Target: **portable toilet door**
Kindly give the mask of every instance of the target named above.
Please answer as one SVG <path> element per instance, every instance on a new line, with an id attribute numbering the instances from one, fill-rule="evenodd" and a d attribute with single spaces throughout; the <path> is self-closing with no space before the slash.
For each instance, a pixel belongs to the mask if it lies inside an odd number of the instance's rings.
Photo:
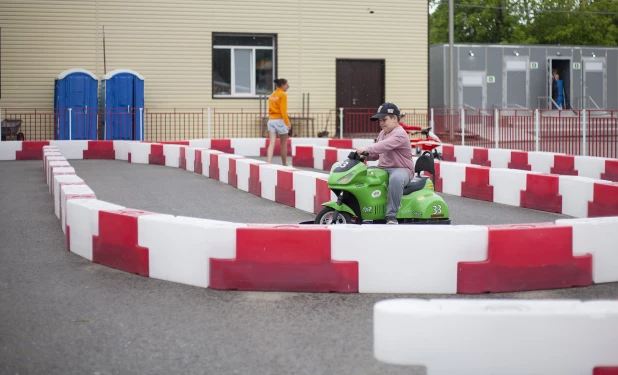
<path id="1" fill-rule="evenodd" d="M 104 96 L 105 114 L 105 140 L 144 140 L 144 77 L 137 72 L 127 69 L 117 69 L 106 74 L 103 81 L 102 91 Z"/>
<path id="2" fill-rule="evenodd" d="M 97 140 L 98 96 L 98 77 L 92 73 L 84 69 L 76 68 L 67 70 L 59 74 L 55 81 L 54 95 L 55 129 L 55 139 L 62 140 Z"/>

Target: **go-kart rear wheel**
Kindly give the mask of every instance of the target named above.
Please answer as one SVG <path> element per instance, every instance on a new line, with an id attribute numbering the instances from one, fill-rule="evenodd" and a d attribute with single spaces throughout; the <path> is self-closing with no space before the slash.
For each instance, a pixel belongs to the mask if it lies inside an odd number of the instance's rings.
<path id="1" fill-rule="evenodd" d="M 337 220 L 335 222 L 335 210 L 330 207 L 326 207 L 319 212 L 315 219 L 315 223 L 324 225 L 339 224 L 352 224 L 352 216 L 346 212 L 339 212 L 337 216 Z"/>

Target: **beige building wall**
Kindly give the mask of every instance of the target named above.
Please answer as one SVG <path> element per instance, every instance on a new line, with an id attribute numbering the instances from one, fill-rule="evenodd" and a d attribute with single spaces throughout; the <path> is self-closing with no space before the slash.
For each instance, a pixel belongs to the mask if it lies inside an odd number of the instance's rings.
<path id="1" fill-rule="evenodd" d="M 300 111 L 303 93 L 311 93 L 311 111 L 334 109 L 336 105 L 336 58 L 385 59 L 385 98 L 404 108 L 426 108 L 428 101 L 428 29 L 427 2 L 423 0 L 396 0 L 381 2 L 366 0 L 336 0 L 274 1 L 235 0 L 217 1 L 191 0 L 37 0 L 0 0 L 2 92 L 0 107 L 53 108 L 53 80 L 60 72 L 72 68 L 88 69 L 102 79 L 104 75 L 102 27 L 105 27 L 105 55 L 107 72 L 117 69 L 132 69 L 145 77 L 145 106 L 150 109 L 168 109 L 179 108 L 194 110 L 210 107 L 220 111 L 259 111 L 259 99 L 212 99 L 212 32 L 255 33 L 277 34 L 277 76 L 287 78 L 292 88 L 288 91 L 290 109 Z"/>

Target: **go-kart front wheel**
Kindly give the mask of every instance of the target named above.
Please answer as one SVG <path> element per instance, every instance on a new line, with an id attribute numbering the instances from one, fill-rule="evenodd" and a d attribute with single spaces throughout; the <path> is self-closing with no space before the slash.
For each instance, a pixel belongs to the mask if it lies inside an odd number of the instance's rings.
<path id="1" fill-rule="evenodd" d="M 353 224 L 351 215 L 346 212 L 338 212 L 336 220 L 335 219 L 335 210 L 330 207 L 326 207 L 319 212 L 315 219 L 315 223 L 324 225 L 339 224 Z"/>

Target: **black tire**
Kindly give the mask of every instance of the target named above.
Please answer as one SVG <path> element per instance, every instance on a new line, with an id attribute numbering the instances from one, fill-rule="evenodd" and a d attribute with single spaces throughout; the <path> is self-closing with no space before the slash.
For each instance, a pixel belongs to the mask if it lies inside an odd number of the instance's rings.
<path id="1" fill-rule="evenodd" d="M 339 215 L 337 217 L 337 222 L 333 223 L 334 209 L 330 207 L 326 207 L 320 211 L 316 217 L 314 223 L 317 224 L 327 225 L 342 224 L 353 224 L 352 217 L 349 213 L 345 212 L 339 212 Z M 325 222 L 329 220 L 328 215 L 330 213 L 330 222 Z"/>

